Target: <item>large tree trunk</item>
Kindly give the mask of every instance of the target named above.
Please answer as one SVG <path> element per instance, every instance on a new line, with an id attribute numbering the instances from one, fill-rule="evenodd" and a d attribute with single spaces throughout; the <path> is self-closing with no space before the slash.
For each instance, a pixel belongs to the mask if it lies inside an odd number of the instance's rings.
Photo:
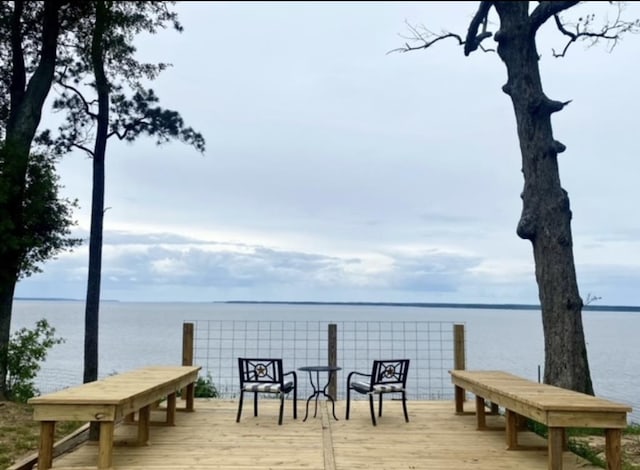
<path id="1" fill-rule="evenodd" d="M 2 337 L 0 340 L 0 357 L 3 357 L 0 361 L 0 372 L 2 379 L 0 386 L 0 401 L 4 401 L 8 399 L 6 386 L 8 373 L 7 366 L 7 355 L 10 336 L 11 317 L 13 298 L 15 287 L 15 281 L 13 282 L 4 282 L 0 283 L 0 330 Z M 3 268 L 2 276 L 4 276 L 6 270 Z"/>
<path id="2" fill-rule="evenodd" d="M 494 2 L 495 7 L 500 17 L 500 29 L 495 36 L 498 46 L 498 54 L 507 67 L 508 80 L 502 91 L 510 96 L 514 108 L 522 158 L 522 169 L 524 177 L 523 208 L 517 231 L 518 235 L 532 242 L 542 315 L 545 344 L 545 359 L 544 382 L 593 395 L 581 314 L 583 303 L 578 291 L 572 245 L 570 204 L 566 191 L 561 187 L 557 160 L 557 156 L 565 147 L 554 139 L 550 116 L 563 108 L 564 104 L 547 98 L 542 89 L 535 38 L 536 30 L 529 20 L 528 2 Z"/>
<path id="3" fill-rule="evenodd" d="M 60 2 L 56 1 L 45 2 L 43 17 L 42 44 L 39 63 L 27 84 L 20 24 L 24 2 L 18 1 L 14 5 L 11 40 L 12 44 L 11 98 L 10 113 L 6 129 L 5 141 L 1 147 L 3 165 L 0 174 L 0 266 L 0 399 L 6 398 L 7 358 L 7 350 L 10 336 L 13 297 L 21 266 L 25 253 L 21 242 L 23 235 L 23 209 L 27 170 L 32 142 L 40 122 L 42 109 L 53 80 L 56 60 L 57 42 L 59 31 L 58 13 L 60 8 Z"/>

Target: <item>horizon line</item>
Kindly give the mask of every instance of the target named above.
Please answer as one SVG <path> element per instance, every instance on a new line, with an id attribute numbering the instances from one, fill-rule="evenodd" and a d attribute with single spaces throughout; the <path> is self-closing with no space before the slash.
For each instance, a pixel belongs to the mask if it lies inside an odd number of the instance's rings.
<path id="1" fill-rule="evenodd" d="M 147 302 L 156 303 L 210 303 L 243 304 L 273 304 L 306 305 L 339 305 L 417 307 L 424 308 L 454 308 L 532 310 L 541 310 L 541 304 L 461 302 L 388 302 L 382 301 L 378 302 L 370 301 L 304 301 L 282 300 L 232 300 L 210 301 L 181 301 L 177 300 L 159 301 L 140 300 L 136 301 L 121 301 L 117 299 L 102 299 L 101 302 L 138 302 L 143 303 Z M 598 311 L 625 311 L 640 312 L 640 306 L 622 305 L 593 305 L 589 304 L 583 306 L 583 310 Z M 18 301 L 62 301 L 83 302 L 85 299 L 48 297 L 13 297 Z"/>

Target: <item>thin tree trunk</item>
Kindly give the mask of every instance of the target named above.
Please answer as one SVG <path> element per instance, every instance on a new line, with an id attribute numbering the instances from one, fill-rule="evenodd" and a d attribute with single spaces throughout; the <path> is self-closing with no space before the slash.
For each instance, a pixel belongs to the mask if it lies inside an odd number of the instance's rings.
<path id="1" fill-rule="evenodd" d="M 105 179 L 105 159 L 109 119 L 109 86 L 104 70 L 104 59 L 103 40 L 107 19 L 107 10 L 104 1 L 97 1 L 96 6 L 96 20 L 92 44 L 92 60 L 98 97 L 98 113 L 97 130 L 93 156 L 93 173 L 92 206 L 89 253 L 89 264 L 85 319 L 85 359 L 84 382 L 95 381 L 98 376 L 98 342 L 100 291 L 101 277 Z"/>
<path id="2" fill-rule="evenodd" d="M 98 344 L 99 334 L 99 315 L 102 257 L 105 178 L 105 159 L 109 120 L 109 86 L 104 69 L 104 47 L 103 40 L 108 21 L 107 17 L 108 11 L 104 1 L 97 1 L 96 6 L 96 19 L 92 41 L 91 56 L 98 97 L 98 110 L 97 129 L 93 155 L 93 172 L 92 205 L 90 236 L 88 277 L 85 318 L 84 383 L 97 380 L 98 376 L 99 352 Z M 89 436 L 90 440 L 99 440 L 99 423 L 92 423 Z"/>
<path id="3" fill-rule="evenodd" d="M 565 147 L 554 139 L 550 116 L 563 108 L 564 104 L 548 99 L 543 92 L 538 63 L 539 59 L 535 42 L 535 31 L 530 23 L 528 12 L 528 2 L 494 2 L 495 7 L 500 17 L 500 31 L 495 35 L 499 55 L 507 67 L 508 80 L 502 91 L 510 96 L 514 108 L 522 158 L 522 169 L 524 177 L 523 208 L 517 231 L 520 237 L 532 242 L 542 315 L 545 344 L 545 361 L 544 382 L 593 395 L 581 314 L 583 304 L 578 291 L 573 252 L 571 228 L 571 212 L 567 193 L 561 186 L 558 167 L 557 156 Z"/>

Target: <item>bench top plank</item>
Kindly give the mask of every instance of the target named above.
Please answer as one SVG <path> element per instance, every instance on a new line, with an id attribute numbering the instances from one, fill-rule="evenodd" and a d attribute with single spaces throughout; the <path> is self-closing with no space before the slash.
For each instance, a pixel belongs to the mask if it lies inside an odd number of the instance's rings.
<path id="1" fill-rule="evenodd" d="M 600 412 L 620 412 L 624 413 L 631 412 L 632 408 L 627 405 L 618 403 L 605 399 L 546 384 L 537 383 L 511 374 L 503 371 L 481 371 L 451 370 L 452 382 L 457 384 L 461 381 L 504 396 L 520 401 L 544 411 L 591 411 L 596 410 Z"/>
<path id="2" fill-rule="evenodd" d="M 134 370 L 105 378 L 30 399 L 28 403 L 33 406 L 48 405 L 113 405 L 118 406 L 123 405 L 138 395 L 153 393 L 155 389 L 162 390 L 167 384 L 176 383 L 183 387 L 196 380 L 200 366 L 152 366 Z"/>

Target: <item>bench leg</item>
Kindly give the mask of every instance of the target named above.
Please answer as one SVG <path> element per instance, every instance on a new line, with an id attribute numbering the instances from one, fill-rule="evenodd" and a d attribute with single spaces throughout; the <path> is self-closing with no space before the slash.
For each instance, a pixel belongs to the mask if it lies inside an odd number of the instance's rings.
<path id="1" fill-rule="evenodd" d="M 512 450 L 518 448 L 518 420 L 519 422 L 518 414 L 512 410 L 506 409 L 506 418 L 505 422 L 506 428 L 506 443 L 507 449 Z"/>
<path id="2" fill-rule="evenodd" d="M 621 470 L 622 466 L 621 445 L 622 429 L 605 429 L 605 446 L 607 470 Z"/>
<path id="3" fill-rule="evenodd" d="M 456 385 L 454 389 L 455 391 L 455 405 L 456 413 L 459 414 L 463 413 L 464 409 L 463 408 L 463 404 L 465 400 L 465 390 L 462 388 Z"/>
<path id="4" fill-rule="evenodd" d="M 55 421 L 41 421 L 40 426 L 40 436 L 38 460 L 38 469 L 48 469 L 52 467 L 53 457 L 53 449 L 55 425 Z"/>
<path id="5" fill-rule="evenodd" d="M 148 441 L 149 437 L 150 417 L 150 405 L 147 405 L 139 410 L 138 428 L 137 439 L 137 444 L 141 446 L 146 445 Z"/>
<path id="6" fill-rule="evenodd" d="M 554 427 L 549 427 L 548 432 L 548 470 L 562 470 L 563 453 L 565 440 L 565 432 L 564 428 Z"/>
<path id="7" fill-rule="evenodd" d="M 102 421 L 100 425 L 99 450 L 98 455 L 98 469 L 107 469 L 112 467 L 112 459 L 114 439 L 113 440 L 115 423 L 112 421 Z"/>
<path id="8" fill-rule="evenodd" d="M 485 402 L 484 398 L 476 395 L 475 403 L 476 401 L 476 406 L 477 428 L 478 430 L 482 430 L 486 429 L 486 421 Z"/>
<path id="9" fill-rule="evenodd" d="M 186 387 L 186 410 L 189 411 L 194 411 L 195 384 L 194 381 Z"/>
<path id="10" fill-rule="evenodd" d="M 176 407 L 176 394 L 175 392 L 168 395 L 167 400 L 167 407 L 166 424 L 171 426 L 175 425 Z"/>

